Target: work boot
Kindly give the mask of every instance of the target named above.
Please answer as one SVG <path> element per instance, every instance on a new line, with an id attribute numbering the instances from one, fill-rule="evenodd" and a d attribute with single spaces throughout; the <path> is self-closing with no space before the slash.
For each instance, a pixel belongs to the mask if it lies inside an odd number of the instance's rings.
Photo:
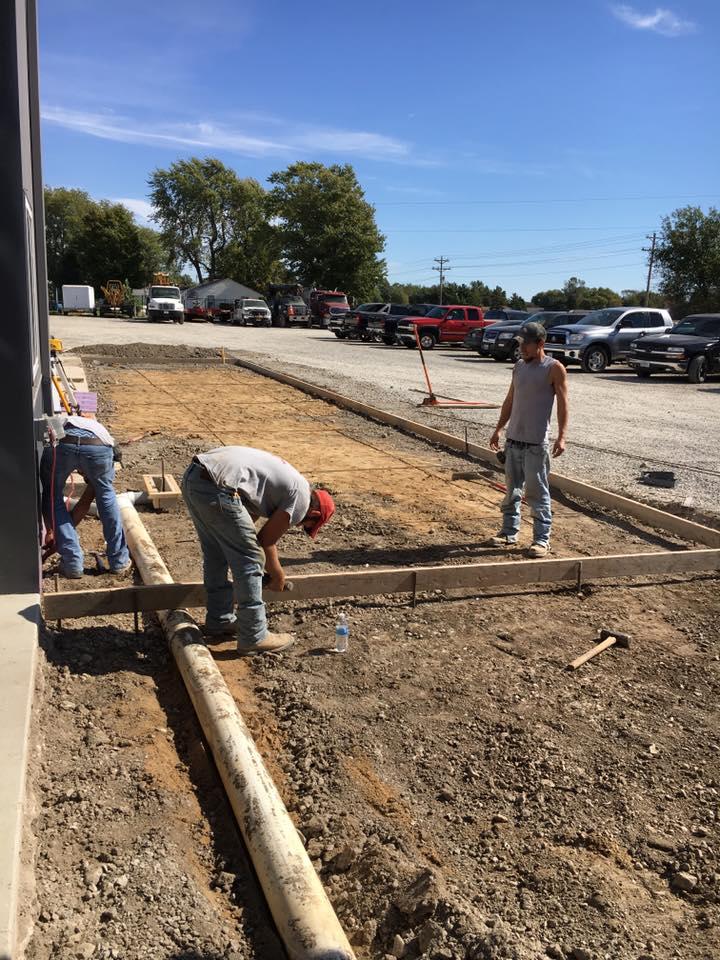
<path id="1" fill-rule="evenodd" d="M 61 566 L 59 572 L 61 576 L 67 579 L 79 579 L 83 578 L 84 574 L 84 568 L 76 569 L 67 569 Z"/>
<path id="2" fill-rule="evenodd" d="M 131 570 L 132 566 L 132 561 L 130 558 L 126 563 L 119 567 L 114 568 L 110 567 L 110 572 L 114 575 L 121 575 Z"/>
<path id="3" fill-rule="evenodd" d="M 489 548 L 500 548 L 508 546 L 513 546 L 517 544 L 517 540 L 512 540 L 508 537 L 504 535 L 497 535 L 489 538 L 482 542 L 481 546 Z"/>
<path id="4" fill-rule="evenodd" d="M 271 653 L 278 653 L 287 649 L 294 643 L 294 637 L 288 633 L 274 633 L 268 632 L 264 638 L 259 642 L 255 644 L 243 644 L 238 641 L 238 652 L 239 656 L 250 656 L 258 654 Z"/>
<path id="5" fill-rule="evenodd" d="M 549 545 L 535 542 L 527 550 L 526 554 L 529 558 L 536 559 L 546 558 L 550 551 Z"/>

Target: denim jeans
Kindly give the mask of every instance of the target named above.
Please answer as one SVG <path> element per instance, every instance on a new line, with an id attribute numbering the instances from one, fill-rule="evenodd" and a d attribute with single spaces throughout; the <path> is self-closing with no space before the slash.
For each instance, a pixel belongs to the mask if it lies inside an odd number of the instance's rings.
<path id="1" fill-rule="evenodd" d="M 182 482 L 182 494 L 199 537 L 203 556 L 203 573 L 207 596 L 206 629 L 210 632 L 221 632 L 234 624 L 239 643 L 246 647 L 264 640 L 267 632 L 265 605 L 262 599 L 262 579 L 264 567 L 264 553 L 258 541 L 253 520 L 239 497 L 229 490 L 219 487 L 210 480 L 198 464 L 192 462 L 184 474 Z M 228 570 L 232 571 L 233 582 L 228 581 Z M 238 612 L 233 611 L 233 598 Z"/>
<path id="2" fill-rule="evenodd" d="M 115 572 L 126 566 L 130 558 L 121 522 L 119 509 L 113 485 L 114 474 L 113 447 L 61 442 L 54 448 L 55 467 L 53 480 L 53 447 L 45 447 L 41 460 L 42 498 L 43 515 L 47 529 L 54 528 L 55 542 L 61 561 L 61 570 L 68 575 L 83 573 L 84 556 L 73 522 L 65 504 L 63 489 L 68 476 L 74 471 L 81 473 L 94 488 L 98 515 L 101 520 L 110 569 Z M 51 493 L 54 484 L 54 518 Z"/>
<path id="3" fill-rule="evenodd" d="M 517 542 L 520 526 L 521 502 L 524 488 L 525 496 L 533 518 L 533 543 L 549 546 L 552 519 L 551 500 L 548 481 L 549 465 L 549 453 L 547 443 L 522 447 L 508 441 L 505 448 L 506 457 L 505 472 L 507 492 L 501 506 L 503 517 L 503 523 L 500 535 L 513 542 Z"/>

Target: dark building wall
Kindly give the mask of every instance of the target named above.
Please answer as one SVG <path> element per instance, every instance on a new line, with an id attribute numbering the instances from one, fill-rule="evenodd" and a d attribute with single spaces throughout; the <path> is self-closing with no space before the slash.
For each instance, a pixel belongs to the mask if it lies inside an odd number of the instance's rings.
<path id="1" fill-rule="evenodd" d="M 38 487 L 37 471 L 38 447 L 36 424 L 50 408 L 47 305 L 42 188 L 40 157 L 36 17 L 35 0 L 4 0 L 0 5 L 0 138 L 0 259 L 0 289 L 3 293 L 3 318 L 0 327 L 0 407 L 5 413 L 0 439 L 0 581 L 1 593 L 37 592 L 40 579 Z"/>

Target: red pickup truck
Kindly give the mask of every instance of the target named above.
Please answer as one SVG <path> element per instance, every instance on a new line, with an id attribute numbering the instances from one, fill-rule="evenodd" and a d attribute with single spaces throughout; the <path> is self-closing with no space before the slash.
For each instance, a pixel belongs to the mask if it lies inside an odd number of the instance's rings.
<path id="1" fill-rule="evenodd" d="M 482 309 L 476 306 L 452 305 L 435 306 L 424 316 L 403 318 L 397 329 L 397 340 L 410 349 L 416 348 L 415 327 L 417 327 L 422 349 L 429 350 L 439 343 L 462 343 L 469 331 L 490 325 L 491 321 L 485 321 Z"/>

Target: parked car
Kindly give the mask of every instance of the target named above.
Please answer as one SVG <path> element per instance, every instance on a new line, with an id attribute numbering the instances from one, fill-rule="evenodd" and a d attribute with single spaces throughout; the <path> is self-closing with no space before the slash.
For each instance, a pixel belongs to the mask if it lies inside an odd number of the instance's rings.
<path id="1" fill-rule="evenodd" d="M 334 314 L 329 321 L 329 329 L 340 339 L 368 339 L 368 325 L 371 318 L 375 318 L 380 314 L 386 314 L 390 307 L 390 303 L 364 303 L 351 310 L 347 308 L 344 312 Z"/>
<path id="2" fill-rule="evenodd" d="M 415 328 L 417 328 L 422 349 L 429 350 L 439 343 L 461 343 L 471 329 L 485 326 L 493 321 L 485 321 L 482 309 L 476 306 L 454 305 L 435 306 L 424 316 L 414 316 L 406 319 L 399 323 L 397 329 L 397 338 L 405 346 L 411 349 L 416 348 Z"/>
<path id="3" fill-rule="evenodd" d="M 264 300 L 245 298 L 241 298 L 234 301 L 234 309 L 232 317 L 232 325 L 272 326 L 272 317 L 270 309 Z"/>
<path id="4" fill-rule="evenodd" d="M 597 373 L 602 372 L 612 363 L 624 362 L 629 355 L 631 343 L 643 334 L 651 334 L 670 329 L 673 325 L 669 312 L 663 309 L 614 307 L 592 311 L 578 325 L 556 327 L 549 332 L 545 348 L 546 353 L 566 364 L 580 364 L 584 372 Z"/>
<path id="5" fill-rule="evenodd" d="M 346 313 L 350 308 L 346 294 L 341 291 L 320 290 L 315 289 L 310 292 L 309 302 L 310 312 L 310 326 L 315 325 L 328 328 L 333 315 Z"/>
<path id="6" fill-rule="evenodd" d="M 692 383 L 703 383 L 709 374 L 720 373 L 720 314 L 698 314 L 686 317 L 666 333 L 658 336 L 646 335 L 632 343 L 628 363 L 640 378 L 649 378 L 653 372 L 684 373 Z"/>
<path id="7" fill-rule="evenodd" d="M 525 319 L 502 323 L 495 323 L 481 331 L 473 331 L 466 339 L 465 345 L 471 349 L 475 348 L 480 356 L 489 357 L 498 362 L 510 360 L 516 363 L 520 356 L 520 347 L 519 332 L 524 324 L 531 321 L 540 323 L 548 330 L 560 325 L 573 325 L 579 323 L 587 315 L 587 311 L 558 312 L 544 311 L 531 315 Z M 475 337 L 476 346 L 467 341 Z"/>
<path id="8" fill-rule="evenodd" d="M 491 308 L 484 312 L 485 319 L 494 322 L 521 322 L 530 318 L 532 312 L 519 310 L 512 308 L 505 307 L 503 308 Z"/>

